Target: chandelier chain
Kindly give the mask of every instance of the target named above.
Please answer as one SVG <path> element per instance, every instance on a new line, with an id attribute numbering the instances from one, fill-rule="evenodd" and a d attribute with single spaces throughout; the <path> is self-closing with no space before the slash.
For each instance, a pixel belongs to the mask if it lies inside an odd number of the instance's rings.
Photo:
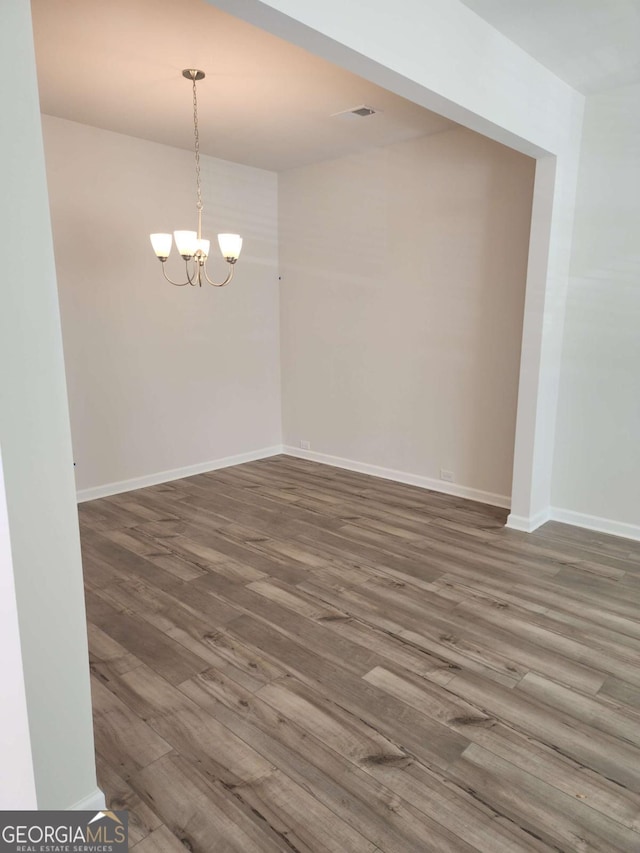
<path id="1" fill-rule="evenodd" d="M 196 75 L 193 73 L 193 101 L 194 123 L 194 146 L 195 158 L 196 178 L 197 200 L 197 209 L 200 214 L 203 208 L 201 190 L 200 165 L 199 125 L 198 124 L 198 111 L 196 85 Z"/>

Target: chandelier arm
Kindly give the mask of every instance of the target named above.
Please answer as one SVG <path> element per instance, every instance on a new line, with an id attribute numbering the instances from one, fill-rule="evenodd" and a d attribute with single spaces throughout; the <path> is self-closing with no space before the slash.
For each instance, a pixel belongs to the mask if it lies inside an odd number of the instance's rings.
<path id="1" fill-rule="evenodd" d="M 211 285 L 215 287 L 222 287 L 228 284 L 232 280 L 234 273 L 235 268 L 234 264 L 230 263 L 229 265 L 230 269 L 228 274 L 226 278 L 223 282 L 218 283 L 211 280 L 208 276 L 206 270 L 206 262 L 202 268 L 206 281 Z"/>
<path id="2" fill-rule="evenodd" d="M 188 285 L 190 282 L 189 280 L 184 282 L 176 282 L 169 278 L 166 272 L 164 261 L 162 267 L 163 274 L 166 280 L 170 283 L 175 286 L 179 286 L 180 287 Z"/>
<path id="3" fill-rule="evenodd" d="M 191 284 L 193 286 L 197 286 L 200 282 L 200 274 L 197 261 L 194 262 L 193 277 L 189 274 L 189 260 L 185 259 L 185 268 L 188 281 L 187 283 Z"/>

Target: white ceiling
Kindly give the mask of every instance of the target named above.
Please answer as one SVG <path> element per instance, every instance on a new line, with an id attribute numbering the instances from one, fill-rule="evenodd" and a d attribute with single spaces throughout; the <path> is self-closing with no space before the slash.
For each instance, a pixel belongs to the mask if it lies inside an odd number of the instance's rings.
<path id="1" fill-rule="evenodd" d="M 215 8 L 202 0 L 31 0 L 42 112 L 82 123 L 183 148 L 193 148 L 191 84 L 180 75 L 183 68 L 200 67 L 208 75 L 198 86 L 201 151 L 224 159 L 277 171 L 438 132 L 456 126 L 451 122 Z M 367 118 L 332 116 L 338 112 L 366 104 L 382 111 Z"/>
<path id="2" fill-rule="evenodd" d="M 601 92 L 614 87 L 640 82 L 640 0 L 461 0 L 465 5 L 476 12 L 488 22 L 574 88 L 587 94 Z"/>

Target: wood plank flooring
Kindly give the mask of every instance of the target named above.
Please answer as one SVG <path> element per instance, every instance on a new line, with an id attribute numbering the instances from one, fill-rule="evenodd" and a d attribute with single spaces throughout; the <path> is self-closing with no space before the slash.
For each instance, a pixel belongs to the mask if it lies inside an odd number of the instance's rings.
<path id="1" fill-rule="evenodd" d="M 403 485 L 281 456 L 80 505 L 99 779 L 111 807 L 130 809 L 131 845 L 136 852 L 357 853 L 517 853 L 521 851 L 640 851 L 640 544 L 549 523 L 531 536 L 504 529 L 505 511 Z"/>

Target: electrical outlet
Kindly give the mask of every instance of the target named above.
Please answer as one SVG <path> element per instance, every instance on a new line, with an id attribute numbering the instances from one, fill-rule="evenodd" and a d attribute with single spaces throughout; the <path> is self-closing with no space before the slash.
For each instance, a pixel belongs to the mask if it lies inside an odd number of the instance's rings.
<path id="1" fill-rule="evenodd" d="M 304 450 L 310 450 L 311 445 L 309 441 L 304 440 L 300 440 L 300 448 Z"/>
<path id="2" fill-rule="evenodd" d="M 440 469 L 440 478 L 442 481 L 449 482 L 453 483 L 455 481 L 454 472 L 443 469 Z"/>

